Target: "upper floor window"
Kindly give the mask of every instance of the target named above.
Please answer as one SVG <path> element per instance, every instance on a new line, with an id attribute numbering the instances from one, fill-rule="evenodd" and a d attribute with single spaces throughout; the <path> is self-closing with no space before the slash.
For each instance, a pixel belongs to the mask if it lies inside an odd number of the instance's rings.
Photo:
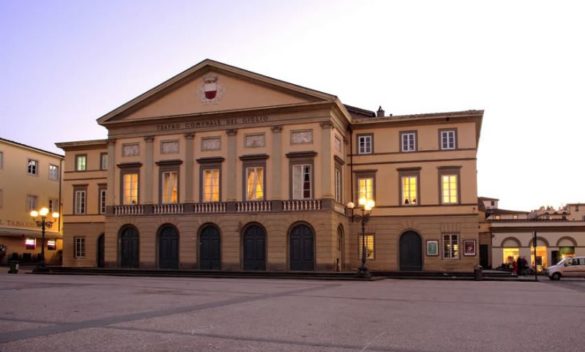
<path id="1" fill-rule="evenodd" d="M 161 200 L 163 204 L 178 203 L 178 171 L 173 170 L 171 171 L 163 171 L 161 174 Z"/>
<path id="2" fill-rule="evenodd" d="M 85 214 L 86 214 L 86 203 L 87 189 L 84 185 L 84 187 L 74 188 L 74 214 L 80 215 Z"/>
<path id="3" fill-rule="evenodd" d="M 51 164 L 49 166 L 49 179 L 52 180 L 56 181 L 59 180 L 59 167 L 55 165 Z"/>
<path id="4" fill-rule="evenodd" d="M 440 149 L 443 150 L 452 150 L 457 148 L 456 130 L 452 129 L 448 130 L 440 130 Z"/>
<path id="5" fill-rule="evenodd" d="M 35 195 L 27 195 L 26 202 L 26 208 L 27 212 L 38 209 L 37 208 L 37 203 L 38 197 Z"/>
<path id="6" fill-rule="evenodd" d="M 29 159 L 27 165 L 27 173 L 30 175 L 38 175 L 38 167 L 39 163 L 37 160 Z"/>
<path id="7" fill-rule="evenodd" d="M 98 209 L 100 214 L 105 214 L 106 212 L 106 202 L 107 190 L 104 186 L 100 186 L 98 190 Z"/>
<path id="8" fill-rule="evenodd" d="M 107 170 L 108 168 L 108 164 L 109 160 L 108 157 L 108 153 L 101 153 L 100 156 L 100 170 Z"/>
<path id="9" fill-rule="evenodd" d="M 365 135 L 358 135 L 357 138 L 358 154 L 369 154 L 373 153 L 373 136 L 372 134 L 369 134 Z"/>
<path id="10" fill-rule="evenodd" d="M 375 199 L 374 190 L 374 186 L 375 180 L 373 175 L 359 175 L 357 178 L 357 190 L 358 192 L 357 197 L 358 201 L 363 198 L 367 200 L 366 201 Z"/>
<path id="11" fill-rule="evenodd" d="M 57 199 L 49 199 L 49 207 L 48 205 L 49 213 L 51 214 L 54 212 L 58 212 L 60 211 L 59 206 L 59 200 Z"/>
<path id="12" fill-rule="evenodd" d="M 342 173 L 341 166 L 336 165 L 335 170 L 335 200 L 339 203 L 343 203 L 343 190 Z"/>
<path id="13" fill-rule="evenodd" d="M 0 169 L 3 169 L 3 166 L 4 156 L 2 151 L 0 151 Z"/>
<path id="14" fill-rule="evenodd" d="M 87 169 L 87 155 L 83 154 L 79 155 L 76 155 L 75 160 L 75 171 L 86 171 Z"/>
<path id="15" fill-rule="evenodd" d="M 292 199 L 308 199 L 312 198 L 312 164 L 296 164 L 292 166 Z"/>
<path id="16" fill-rule="evenodd" d="M 203 178 L 202 187 L 202 202 L 220 202 L 220 168 L 211 167 L 202 169 L 202 180 Z"/>
<path id="17" fill-rule="evenodd" d="M 440 198 L 441 204 L 457 204 L 460 202 L 459 187 L 459 168 L 444 168 L 439 170 L 440 184 Z"/>
<path id="18" fill-rule="evenodd" d="M 252 166 L 245 168 L 246 184 L 246 201 L 259 201 L 264 200 L 264 166 Z"/>
<path id="19" fill-rule="evenodd" d="M 418 193 L 418 181 L 419 179 L 418 174 L 412 174 L 408 175 L 401 175 L 401 205 L 412 206 L 419 204 Z"/>
<path id="20" fill-rule="evenodd" d="M 139 174 L 136 172 L 127 172 L 122 174 L 122 205 L 133 205 L 138 204 Z"/>
<path id="21" fill-rule="evenodd" d="M 412 152 L 417 150 L 417 133 L 414 131 L 410 131 L 406 132 L 401 132 L 400 134 L 401 146 L 401 151 L 404 152 Z"/>

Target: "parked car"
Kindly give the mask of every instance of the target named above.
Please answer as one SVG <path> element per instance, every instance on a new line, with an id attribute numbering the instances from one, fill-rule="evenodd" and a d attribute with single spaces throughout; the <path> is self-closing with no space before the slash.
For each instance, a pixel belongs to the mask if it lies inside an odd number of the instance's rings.
<path id="1" fill-rule="evenodd" d="M 585 278 L 585 256 L 579 256 L 581 257 L 565 258 L 563 259 L 556 264 L 549 267 L 545 270 L 546 275 L 552 280 L 560 280 L 561 277 L 581 277 Z"/>

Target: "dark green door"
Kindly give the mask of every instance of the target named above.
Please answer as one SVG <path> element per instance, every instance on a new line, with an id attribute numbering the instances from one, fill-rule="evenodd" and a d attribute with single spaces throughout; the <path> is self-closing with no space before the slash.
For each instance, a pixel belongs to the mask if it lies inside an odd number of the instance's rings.
<path id="1" fill-rule="evenodd" d="M 127 228 L 125 228 L 120 236 L 120 261 L 121 267 L 126 268 L 139 268 L 139 239 L 137 229 L 130 227 Z"/>
<path id="2" fill-rule="evenodd" d="M 243 240 L 244 264 L 244 270 L 266 270 L 266 235 L 264 229 L 257 225 L 252 225 L 247 228 L 244 233 Z"/>
<path id="3" fill-rule="evenodd" d="M 171 226 L 166 226 L 160 231 L 159 238 L 159 267 L 162 269 L 178 269 L 179 265 L 179 236 L 177 231 L 175 227 Z"/>
<path id="4" fill-rule="evenodd" d="M 105 266 L 105 240 L 105 236 L 106 235 L 102 234 L 98 237 L 97 250 L 97 267 L 102 268 Z"/>
<path id="5" fill-rule="evenodd" d="M 412 231 L 406 231 L 400 238 L 400 242 L 399 246 L 400 250 L 399 259 L 400 267 L 400 271 L 422 271 L 422 241 L 420 236 L 416 232 Z"/>
<path id="6" fill-rule="evenodd" d="M 314 235 L 312 230 L 307 225 L 297 225 L 292 229 L 290 236 L 290 267 L 292 271 L 310 271 L 314 270 Z"/>
<path id="7" fill-rule="evenodd" d="M 200 269 L 209 270 L 221 270 L 221 263 L 220 256 L 221 252 L 220 247 L 220 237 L 219 232 L 217 228 L 213 226 L 207 226 L 202 230 L 200 237 Z"/>

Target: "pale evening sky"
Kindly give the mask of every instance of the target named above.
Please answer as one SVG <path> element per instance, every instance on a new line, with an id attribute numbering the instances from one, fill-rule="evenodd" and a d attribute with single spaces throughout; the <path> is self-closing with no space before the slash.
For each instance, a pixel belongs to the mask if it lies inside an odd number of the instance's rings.
<path id="1" fill-rule="evenodd" d="M 209 58 L 289 82 L 337 95 L 344 103 L 376 111 L 381 104 L 388 114 L 404 114 L 479 109 L 485 110 L 478 156 L 478 195 L 499 198 L 502 208 L 528 210 L 544 205 L 585 202 L 585 163 L 583 158 L 585 78 L 585 5 L 577 1 L 268 1 L 120 0 L 22 1 L 0 0 L 0 137 L 60 153 L 54 142 L 106 138 L 106 130 L 98 126 L 95 119 L 204 59 Z"/>

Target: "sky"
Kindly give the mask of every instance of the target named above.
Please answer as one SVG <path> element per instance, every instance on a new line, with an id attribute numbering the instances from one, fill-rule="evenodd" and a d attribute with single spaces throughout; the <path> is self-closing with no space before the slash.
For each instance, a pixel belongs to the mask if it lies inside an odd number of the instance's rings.
<path id="1" fill-rule="evenodd" d="M 348 1 L 342 0 L 274 1 L 118 0 L 24 1 L 0 0 L 0 137 L 63 154 L 54 142 L 107 138 L 107 131 L 94 120 L 206 58 L 335 95 L 344 103 L 375 111 L 380 106 L 393 115 L 466 110 L 485 110 L 478 153 L 478 195 L 499 198 L 501 209 L 531 210 L 543 205 L 558 207 L 566 203 L 585 202 L 584 118 L 585 82 L 585 6 L 577 1 Z"/>

